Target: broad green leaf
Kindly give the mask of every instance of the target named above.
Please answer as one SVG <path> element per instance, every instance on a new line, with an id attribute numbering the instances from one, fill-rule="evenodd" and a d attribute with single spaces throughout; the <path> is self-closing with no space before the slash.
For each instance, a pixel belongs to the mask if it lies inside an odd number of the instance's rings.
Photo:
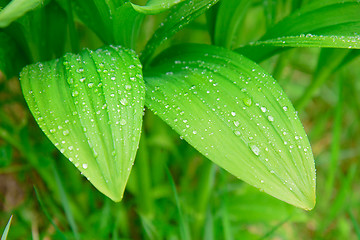
<path id="1" fill-rule="evenodd" d="M 144 97 L 144 89 L 141 71 L 141 64 L 133 51 L 117 47 L 111 46 L 93 51 L 87 49 L 78 54 L 67 54 L 63 58 L 43 63 L 36 64 L 25 67 L 21 73 L 21 85 L 25 98 L 34 117 L 41 128 L 54 145 L 66 156 L 97 189 L 115 201 L 120 201 L 135 158 L 140 136 Z"/>
<path id="2" fill-rule="evenodd" d="M 9 231 L 13 215 L 12 217 L 12 214 L 6 226 L 2 235 L 1 240 L 6 240 L 8 236 Z"/>
<path id="3" fill-rule="evenodd" d="M 338 1 L 340 0 L 334 0 L 330 1 L 316 1 L 305 6 L 291 15 L 285 18 L 273 27 L 258 41 L 249 44 L 241 48 L 237 49 L 238 52 L 244 54 L 257 61 L 260 61 L 280 51 L 279 47 L 314 47 L 337 48 L 360 48 L 360 4 L 357 0 Z"/>
<path id="4" fill-rule="evenodd" d="M 232 44 L 233 39 L 238 28 L 245 15 L 246 11 L 251 3 L 251 1 L 247 0 L 225 0 L 220 2 L 216 20 L 214 42 L 215 44 L 223 47 L 230 48 Z"/>
<path id="5" fill-rule="evenodd" d="M 274 79 L 255 63 L 240 55 L 225 49 L 211 46 L 195 45 L 175 46 L 159 56 L 152 67 L 145 73 L 146 91 L 146 105 L 156 113 L 187 141 L 205 156 L 235 176 L 252 185 L 279 199 L 299 207 L 309 210 L 313 208 L 315 203 L 315 175 L 314 160 L 308 139 L 301 123 L 291 103 L 281 88 Z"/>
<path id="6" fill-rule="evenodd" d="M 190 0 L 186 0 L 177 5 L 171 11 L 155 32 L 152 37 L 148 42 L 144 50 L 141 54 L 141 59 L 143 64 L 146 65 L 149 61 L 157 47 L 176 33 L 180 30 L 186 25 L 193 20 L 202 14 L 219 0 L 200 0 L 196 1 Z"/>
<path id="7" fill-rule="evenodd" d="M 145 6 L 143 6 L 135 4 L 132 3 L 133 8 L 140 13 L 147 14 L 147 15 L 156 14 L 163 12 L 169 9 L 175 5 L 185 0 L 148 0 Z"/>
<path id="8" fill-rule="evenodd" d="M 14 21 L 21 17 L 22 16 L 27 12 L 32 10 L 38 6 L 42 3 L 43 3 L 43 0 L 12 0 L 4 9 L 0 10 L 0 28 L 2 28 L 6 27 Z"/>

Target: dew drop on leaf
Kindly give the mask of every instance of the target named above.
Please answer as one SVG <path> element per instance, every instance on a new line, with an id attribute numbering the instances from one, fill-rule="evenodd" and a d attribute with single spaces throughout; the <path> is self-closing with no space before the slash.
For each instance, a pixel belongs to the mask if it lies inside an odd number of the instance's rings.
<path id="1" fill-rule="evenodd" d="M 250 148 L 254 154 L 258 156 L 260 153 L 260 149 L 258 148 L 259 147 L 254 144 L 250 144 Z"/>
<path id="2" fill-rule="evenodd" d="M 125 106 L 129 103 L 128 102 L 126 98 L 122 98 L 120 101 L 121 104 Z"/>
<path id="3" fill-rule="evenodd" d="M 250 98 L 244 98 L 243 101 L 246 106 L 251 106 L 252 104 L 252 102 Z"/>

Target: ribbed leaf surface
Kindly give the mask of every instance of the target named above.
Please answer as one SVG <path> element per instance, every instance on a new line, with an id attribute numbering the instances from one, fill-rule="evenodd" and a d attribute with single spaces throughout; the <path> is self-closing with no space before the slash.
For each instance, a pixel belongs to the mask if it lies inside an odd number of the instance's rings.
<path id="1" fill-rule="evenodd" d="M 135 10 L 141 13 L 146 14 L 157 14 L 165 11 L 184 0 L 148 0 L 145 6 L 138 5 L 136 4 L 132 4 Z"/>
<path id="2" fill-rule="evenodd" d="M 12 0 L 4 9 L 0 10 L 0 28 L 2 28 L 6 27 L 29 11 L 35 8 L 40 5 L 43 1 L 41 0 Z"/>
<path id="3" fill-rule="evenodd" d="M 244 57 L 226 49 L 204 45 L 186 45 L 174 47 L 158 57 L 156 63 L 146 75 L 146 105 L 163 119 L 187 141 L 208 158 L 237 177 L 271 195 L 296 206 L 306 209 L 312 209 L 315 203 L 315 177 L 314 160 L 308 139 L 301 123 L 291 103 L 277 82 L 257 65 Z"/>
<path id="4" fill-rule="evenodd" d="M 252 43 L 241 48 L 237 49 L 238 52 L 250 57 L 256 61 L 260 61 L 278 52 L 279 47 L 314 47 L 337 48 L 352 48 L 356 49 L 360 48 L 360 3 L 356 0 L 332 0 L 328 1 L 313 1 L 284 19 L 268 30 L 264 36 L 258 41 Z"/>
<path id="5" fill-rule="evenodd" d="M 21 85 L 25 98 L 32 113 L 40 127 L 52 142 L 88 179 L 97 189 L 115 201 L 120 201 L 136 155 L 141 130 L 144 96 L 144 86 L 142 78 L 141 65 L 134 52 L 126 49 L 110 46 L 95 51 L 85 50 L 78 54 L 67 54 L 63 58 L 43 63 L 36 64 L 25 67 L 21 73 Z"/>

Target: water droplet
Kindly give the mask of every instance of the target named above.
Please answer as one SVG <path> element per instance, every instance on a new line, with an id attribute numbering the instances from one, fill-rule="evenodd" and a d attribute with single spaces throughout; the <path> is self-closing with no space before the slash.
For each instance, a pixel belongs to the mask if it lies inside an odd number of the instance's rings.
<path id="1" fill-rule="evenodd" d="M 260 154 L 260 150 L 256 145 L 252 144 L 251 143 L 250 148 L 254 154 L 258 156 Z"/>
<path id="2" fill-rule="evenodd" d="M 271 122 L 275 121 L 274 120 L 274 117 L 272 116 L 268 116 L 268 120 Z"/>
<path id="3" fill-rule="evenodd" d="M 120 101 L 121 104 L 125 106 L 129 103 L 128 102 L 126 98 L 122 98 Z"/>
<path id="4" fill-rule="evenodd" d="M 234 124 L 237 128 L 240 124 L 239 121 L 234 121 Z"/>
<path id="5" fill-rule="evenodd" d="M 234 134 L 237 136 L 240 136 L 241 134 L 241 132 L 237 130 L 235 132 L 234 130 Z"/>
<path id="6" fill-rule="evenodd" d="M 76 91 L 72 92 L 72 96 L 74 97 L 79 95 L 79 92 L 75 90 Z"/>
<path id="7" fill-rule="evenodd" d="M 120 125 L 125 125 L 127 123 L 125 119 L 121 119 L 120 121 Z"/>
<path id="8" fill-rule="evenodd" d="M 132 86 L 131 88 L 131 85 L 125 85 L 125 89 L 127 90 L 131 90 Z"/>
<path id="9" fill-rule="evenodd" d="M 69 130 L 64 130 L 63 133 L 64 137 L 65 136 L 69 135 Z"/>
<path id="10" fill-rule="evenodd" d="M 235 112 L 231 112 L 232 117 L 233 116 L 236 116 L 236 113 Z"/>
<path id="11" fill-rule="evenodd" d="M 82 164 L 83 169 L 87 169 L 88 168 L 88 164 L 84 163 L 85 164 Z"/>
<path id="12" fill-rule="evenodd" d="M 285 105 L 283 108 L 284 111 L 287 111 L 288 109 L 287 105 L 286 107 Z"/>
<path id="13" fill-rule="evenodd" d="M 88 86 L 90 88 L 92 88 L 94 85 L 94 83 L 89 83 Z"/>
<path id="14" fill-rule="evenodd" d="M 261 107 L 261 111 L 264 112 L 266 112 L 267 108 L 266 110 L 266 107 Z"/>
<path id="15" fill-rule="evenodd" d="M 250 98 L 244 98 L 243 101 L 246 106 L 251 106 L 252 104 L 252 102 Z"/>

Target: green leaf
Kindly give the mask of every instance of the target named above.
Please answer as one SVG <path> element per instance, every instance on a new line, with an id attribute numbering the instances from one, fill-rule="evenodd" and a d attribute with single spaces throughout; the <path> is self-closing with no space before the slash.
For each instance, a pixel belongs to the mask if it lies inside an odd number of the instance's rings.
<path id="1" fill-rule="evenodd" d="M 98 37 L 105 43 L 110 44 L 114 42 L 113 35 L 113 28 L 112 15 L 115 10 L 110 8 L 109 1 L 101 0 L 75 0 L 73 2 L 76 12 L 79 17 L 89 28 L 93 30 Z"/>
<path id="2" fill-rule="evenodd" d="M 214 44 L 228 48 L 231 47 L 233 39 L 238 28 L 245 15 L 246 11 L 251 3 L 251 1 L 247 0 L 225 0 L 220 2 L 220 4 L 217 15 L 215 29 Z"/>
<path id="3" fill-rule="evenodd" d="M 129 2 L 121 4 L 119 1 L 113 0 L 76 0 L 74 3 L 74 8 L 81 19 L 105 44 L 116 44 L 128 48 L 135 49 L 138 35 L 144 15 L 134 10 L 133 5 Z"/>
<path id="4" fill-rule="evenodd" d="M 28 60 L 20 50 L 21 49 L 15 40 L 7 34 L 3 32 L 0 32 L 0 71 L 8 78 L 10 78 L 18 74 L 22 67 L 26 65 L 26 63 Z"/>
<path id="5" fill-rule="evenodd" d="M 179 31 L 186 25 L 193 20 L 202 14 L 219 0 L 201 0 L 195 1 L 191 0 L 187 0 L 182 2 L 174 7 L 165 19 L 160 25 L 151 38 L 148 42 L 144 50 L 141 54 L 141 61 L 145 66 L 149 62 L 153 54 L 157 47 L 172 36 Z"/>
<path id="6" fill-rule="evenodd" d="M 235 176 L 273 196 L 296 206 L 309 210 L 313 208 L 315 203 L 315 175 L 314 160 L 308 139 L 301 123 L 291 103 L 281 88 L 273 78 L 257 65 L 244 57 L 226 49 L 211 46 L 195 45 L 175 46 L 159 56 L 149 71 L 145 72 L 146 92 L 146 105 L 156 113 L 188 142 L 208 158 Z"/>
<path id="7" fill-rule="evenodd" d="M 12 214 L 6 226 L 2 235 L 1 240 L 6 240 L 8 236 L 9 231 L 13 215 L 12 217 Z"/>
<path id="8" fill-rule="evenodd" d="M 2 10 L 0 10 L 0 28 L 2 28 L 6 27 L 16 20 L 22 16 L 27 12 L 32 10 L 38 6 L 44 1 L 41 0 L 13 0 Z"/>
<path id="9" fill-rule="evenodd" d="M 135 158 L 140 136 L 144 97 L 144 89 L 141 71 L 141 64 L 133 51 L 117 47 L 111 46 L 93 51 L 87 49 L 78 54 L 66 54 L 63 58 L 43 63 L 36 64 L 25 67 L 21 73 L 21 85 L 25 98 L 34 117 L 41 128 L 52 142 L 88 179 L 97 189 L 115 201 L 120 201 Z"/>
<path id="10" fill-rule="evenodd" d="M 138 35 L 143 18 L 144 20 L 144 15 L 139 13 L 135 11 L 131 3 L 128 2 L 116 9 L 113 19 L 114 19 L 113 24 L 114 24 L 113 28 L 114 32 L 114 40 L 116 44 L 130 48 L 135 50 Z M 121 23 L 121 26 L 118 24 Z"/>
<path id="11" fill-rule="evenodd" d="M 246 55 L 250 57 L 254 60 L 260 61 L 278 52 L 280 47 L 313 47 L 336 48 L 360 48 L 360 3 L 355 0 L 340 1 L 338 0 L 330 1 L 316 1 L 305 6 L 284 19 L 267 31 L 267 33 L 259 40 L 236 50 L 238 52 Z"/>
<path id="12" fill-rule="evenodd" d="M 145 6 L 143 6 L 131 3 L 134 9 L 140 13 L 147 14 L 147 15 L 156 14 L 163 12 L 169 9 L 184 0 L 148 0 Z"/>

